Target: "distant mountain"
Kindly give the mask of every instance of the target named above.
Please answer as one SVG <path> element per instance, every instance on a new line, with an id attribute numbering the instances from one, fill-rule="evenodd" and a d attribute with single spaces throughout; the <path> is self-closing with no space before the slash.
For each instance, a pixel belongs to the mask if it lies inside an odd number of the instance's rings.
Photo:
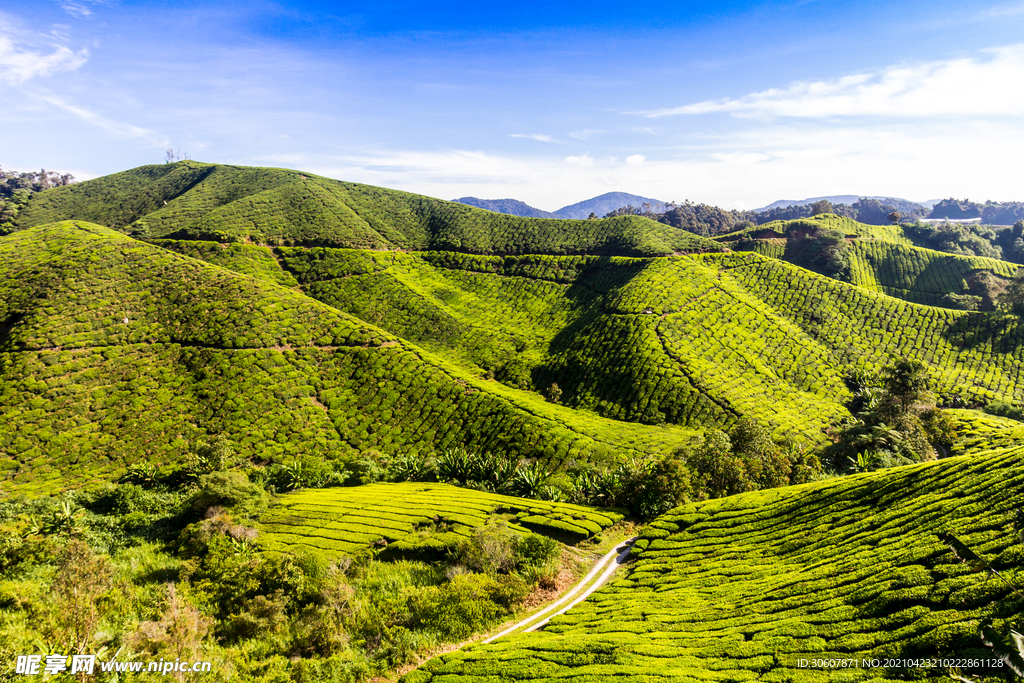
<path id="1" fill-rule="evenodd" d="M 519 200 L 513 199 L 501 199 L 491 200 L 472 197 L 462 197 L 452 201 L 495 212 L 524 217 L 555 218 L 560 217 L 553 214 L 533 207 Z"/>
<path id="2" fill-rule="evenodd" d="M 592 212 L 600 218 L 614 210 L 631 205 L 638 208 L 645 203 L 650 204 L 654 212 L 659 213 L 665 211 L 665 203 L 659 200 L 621 192 L 611 192 L 561 208 L 553 213 L 554 217 L 570 219 L 587 219 Z"/>
<path id="3" fill-rule="evenodd" d="M 851 205 L 863 197 L 885 201 L 907 202 L 913 204 L 918 204 L 930 209 L 930 205 L 926 202 L 913 202 L 909 200 L 883 196 L 849 195 L 834 195 L 830 196 L 823 196 L 808 198 L 800 200 L 778 200 L 764 207 L 753 210 L 756 212 L 760 212 L 778 208 L 784 208 L 809 204 L 822 200 L 827 200 L 835 205 L 840 203 Z"/>
<path id="4" fill-rule="evenodd" d="M 622 192 L 611 192 L 564 207 L 554 212 L 546 212 L 515 199 L 502 199 L 492 200 L 473 197 L 463 197 L 452 201 L 484 209 L 517 216 L 570 219 L 587 219 L 591 213 L 601 217 L 612 211 L 631 205 L 640 208 L 643 203 L 650 204 L 655 212 L 663 212 L 667 206 L 662 201 Z"/>

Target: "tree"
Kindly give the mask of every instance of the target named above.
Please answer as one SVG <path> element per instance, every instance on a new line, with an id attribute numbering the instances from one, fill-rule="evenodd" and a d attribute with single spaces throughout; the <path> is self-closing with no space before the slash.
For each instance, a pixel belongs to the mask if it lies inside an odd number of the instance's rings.
<path id="1" fill-rule="evenodd" d="M 182 153 L 180 149 L 176 150 L 172 147 L 168 147 L 165 153 L 165 163 L 170 164 L 178 161 L 189 160 L 190 158 L 187 153 Z"/>
<path id="2" fill-rule="evenodd" d="M 812 215 L 817 215 L 834 213 L 832 203 L 826 199 L 823 199 L 812 203 Z"/>
<path id="3" fill-rule="evenodd" d="M 1004 293 L 1010 283 L 1005 279 L 988 270 L 978 270 L 969 274 L 966 279 L 969 295 L 979 297 L 981 301 L 980 306 L 981 310 L 995 311 L 1002 303 Z"/>
<path id="4" fill-rule="evenodd" d="M 826 450 L 836 468 L 874 469 L 936 458 L 933 442 L 945 446 L 948 441 L 942 412 L 934 408 L 934 398 L 929 389 L 929 377 L 925 365 L 918 360 L 898 359 L 883 368 L 880 374 L 876 400 L 864 401 L 865 393 L 875 393 L 876 387 L 860 386 L 855 401 L 862 404 L 863 412 L 858 412 L 855 420 L 844 425 L 835 443 Z"/>
<path id="5" fill-rule="evenodd" d="M 894 212 L 889 213 L 887 217 L 890 222 L 894 224 L 898 224 L 902 217 L 900 213 L 896 211 L 892 211 Z"/>
<path id="6" fill-rule="evenodd" d="M 929 377 L 925 366 L 921 361 L 901 358 L 883 368 L 881 374 L 884 392 L 882 403 L 897 404 L 903 413 L 909 413 L 918 404 L 928 402 L 932 397 L 928 390 L 929 384 Z"/>
<path id="7" fill-rule="evenodd" d="M 674 455 L 667 455 L 660 459 L 641 480 L 640 485 L 631 497 L 631 507 L 635 513 L 643 519 L 652 519 L 690 500 L 693 494 L 690 473 L 680 458 Z"/>
<path id="8" fill-rule="evenodd" d="M 1018 270 L 1014 278 L 1002 293 L 998 297 L 998 308 L 1018 316 L 1024 316 L 1024 268 Z"/>
<path id="9" fill-rule="evenodd" d="M 710 430 L 686 458 L 686 463 L 692 474 L 696 490 L 711 498 L 715 498 L 753 490 L 742 460 L 732 454 L 732 444 L 728 436 L 720 430 Z"/>
<path id="10" fill-rule="evenodd" d="M 152 655 L 164 655 L 185 661 L 197 659 L 201 643 L 213 622 L 210 618 L 203 616 L 199 610 L 184 600 L 178 593 L 174 584 L 168 584 L 166 588 L 167 605 L 159 621 L 144 621 L 139 624 L 138 630 L 129 637 L 130 644 Z M 183 674 L 176 672 L 176 677 L 181 679 Z"/>

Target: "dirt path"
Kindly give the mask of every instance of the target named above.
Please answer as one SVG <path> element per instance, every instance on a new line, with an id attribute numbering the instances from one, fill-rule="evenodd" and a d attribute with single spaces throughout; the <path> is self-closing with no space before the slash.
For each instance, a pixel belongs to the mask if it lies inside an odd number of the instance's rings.
<path id="1" fill-rule="evenodd" d="M 563 596 L 544 609 L 484 640 L 483 643 L 488 643 L 514 632 L 529 632 L 539 629 L 548 623 L 552 617 L 562 614 L 581 602 L 608 581 L 617 568 L 625 561 L 637 536 L 622 542 L 599 560 L 585 577 Z"/>

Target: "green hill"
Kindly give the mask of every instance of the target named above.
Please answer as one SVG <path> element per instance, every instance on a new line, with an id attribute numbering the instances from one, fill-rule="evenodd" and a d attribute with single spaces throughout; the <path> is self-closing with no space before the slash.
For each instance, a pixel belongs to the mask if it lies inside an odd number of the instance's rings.
<path id="1" fill-rule="evenodd" d="M 285 169 L 253 168 L 188 162 L 142 167 L 35 195 L 18 216 L 16 227 L 20 229 L 65 220 L 85 220 L 144 238 L 169 238 L 282 245 L 324 245 L 372 249 L 437 249 L 475 253 L 515 254 L 520 253 L 662 255 L 680 251 L 721 250 L 714 242 L 641 217 L 632 216 L 598 220 L 566 220 L 519 217 L 495 213 L 461 204 L 371 186 L 337 181 Z"/>
<path id="2" fill-rule="evenodd" d="M 947 294 L 958 294 L 967 293 L 967 277 L 978 271 L 988 271 L 1007 279 L 1013 277 L 1018 269 L 1018 265 L 990 258 L 951 255 L 927 249 L 884 242 L 856 240 L 852 243 L 853 263 L 851 270 L 851 283 L 909 301 L 935 306 L 942 305 L 942 297 Z"/>
<path id="3" fill-rule="evenodd" d="M 475 681 L 594 681 L 615 678 L 648 681 L 748 681 L 901 680 L 908 678 L 948 678 L 946 658 L 995 658 L 976 635 L 979 619 L 991 617 L 1000 631 L 1019 613 L 1021 600 L 1004 584 L 961 564 L 937 536 L 950 531 L 988 559 L 1006 577 L 1021 583 L 1024 550 L 1009 525 L 1024 500 L 1023 448 L 1004 453 L 960 458 L 806 485 L 740 495 L 680 507 L 652 524 L 638 543 L 637 558 L 624 575 L 539 632 L 506 637 L 487 645 L 475 645 L 433 660 L 402 679 L 408 683 Z M 862 667 L 862 659 L 925 659 L 923 665 Z M 856 659 L 856 664 L 825 669 L 813 662 L 822 659 Z M 1004 668 L 987 668 L 972 673 L 1003 674 Z"/>
<path id="4" fill-rule="evenodd" d="M 182 457 L 188 444 L 222 433 L 245 456 L 268 461 L 307 453 L 329 458 L 372 448 L 387 452 L 432 450 L 462 444 L 471 448 L 507 450 L 557 464 L 613 448 L 623 453 L 668 450 L 693 432 L 616 422 L 548 403 L 533 394 L 472 376 L 451 363 L 294 290 L 237 273 L 134 240 L 112 230 L 80 221 L 28 229 L 0 238 L 0 430 L 3 475 L 15 488 L 45 491 L 110 477 L 142 458 L 164 464 Z"/>
<path id="5" fill-rule="evenodd" d="M 775 436 L 820 446 L 833 423 L 849 416 L 844 376 L 853 367 L 876 372 L 895 356 L 923 361 L 941 399 L 1024 401 L 1021 375 L 1024 330 L 1016 317 L 919 306 L 869 289 L 915 291 L 956 281 L 973 262 L 928 252 L 917 262 L 901 256 L 925 251 L 866 239 L 853 240 L 865 258 L 879 253 L 860 286 L 837 282 L 786 262 L 750 253 L 670 253 L 678 244 L 649 230 L 651 222 L 533 222 L 415 196 L 280 171 L 187 163 L 148 167 L 38 194 L 21 216 L 27 223 L 59 211 L 89 213 L 135 233 L 142 219 L 147 233 L 170 237 L 150 242 L 128 239 L 122 232 L 78 222 L 17 230 L 1 239 L 0 351 L 5 385 L 0 396 L 7 424 L 0 427 L 7 476 L 23 484 L 63 480 L 69 466 L 107 476 L 142 457 L 162 462 L 181 456 L 188 444 L 222 433 L 249 456 L 268 460 L 315 452 L 334 458 L 367 449 L 425 452 L 456 445 L 503 450 L 557 464 L 593 456 L 663 453 L 685 442 L 696 430 L 729 427 L 744 415 L 769 427 Z M 309 185 L 378 221 L 383 249 L 172 239 L 236 205 L 285 186 L 298 192 Z M 424 207 L 487 218 L 470 248 L 560 249 L 585 233 L 595 254 L 468 254 L 463 251 L 412 251 L 393 247 L 433 243 Z M 281 234 L 323 228 L 328 243 L 340 234 L 273 208 L 285 206 L 275 199 L 263 208 L 260 217 Z M 827 215 L 803 222 L 884 236 L 898 229 L 862 225 Z M 660 256 L 637 256 L 652 244 L 673 242 Z M 638 227 L 630 242 L 611 229 L 616 225 Z M 256 232 L 232 233 L 231 239 L 254 239 Z"/>
<path id="6" fill-rule="evenodd" d="M 865 238 L 913 246 L 913 242 L 898 225 L 883 226 L 863 224 L 850 218 L 829 214 L 821 214 L 806 218 L 771 222 L 716 236 L 714 240 L 724 244 L 735 243 L 744 239 L 761 239 L 784 238 L 792 231 L 823 230 L 832 230 L 841 232 L 849 238 Z"/>
<path id="7" fill-rule="evenodd" d="M 843 277 L 853 284 L 911 302 L 934 306 L 944 306 L 943 297 L 948 294 L 964 294 L 968 292 L 968 277 L 981 271 L 988 271 L 1002 278 L 1010 278 L 1017 272 L 1019 265 L 991 258 L 945 253 L 917 245 L 901 226 L 874 226 L 862 224 L 850 219 L 827 214 L 807 219 L 774 222 L 721 236 L 716 239 L 734 250 L 753 252 L 815 270 L 821 269 L 809 255 L 806 243 L 792 237 L 818 229 L 840 231 L 847 237 L 848 273 Z"/>
<path id="8" fill-rule="evenodd" d="M 540 392 L 556 382 L 567 405 L 629 422 L 729 426 L 742 414 L 772 426 L 777 435 L 820 444 L 830 422 L 849 414 L 844 405 L 851 398 L 842 377 L 850 367 L 879 370 L 893 354 L 926 362 L 941 394 L 983 401 L 1002 396 L 1011 401 L 1024 398 L 1021 382 L 1021 330 L 1016 319 L 920 306 L 826 278 L 789 264 L 751 254 L 711 254 L 657 258 L 521 256 L 501 257 L 432 252 L 404 253 L 325 249 L 279 248 L 274 251 L 284 269 L 272 277 L 293 276 L 307 294 L 453 360 L 474 374 Z M 161 246 L 196 254 L 194 243 L 160 241 Z M 258 247 L 235 247 L 208 251 L 229 266 L 226 254 Z"/>
<path id="9" fill-rule="evenodd" d="M 598 533 L 622 518 L 621 513 L 556 502 L 540 501 L 465 489 L 438 483 L 397 483 L 301 491 L 286 495 L 260 519 L 261 546 L 269 550 L 288 552 L 308 550 L 330 557 L 341 555 L 353 556 L 372 547 L 386 547 L 385 556 L 420 557 L 433 558 L 456 546 L 496 515 L 508 518 L 509 528 L 521 534 L 535 532 L 577 542 Z"/>

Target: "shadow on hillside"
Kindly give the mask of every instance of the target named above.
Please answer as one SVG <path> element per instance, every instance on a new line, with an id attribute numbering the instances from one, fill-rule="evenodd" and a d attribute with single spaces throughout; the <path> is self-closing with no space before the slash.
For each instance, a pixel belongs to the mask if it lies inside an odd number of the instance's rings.
<path id="1" fill-rule="evenodd" d="M 1024 341 L 1024 327 L 1017 316 L 986 312 L 975 312 L 958 318 L 942 332 L 944 338 L 958 348 L 969 350 L 987 346 L 995 353 L 1015 354 L 1020 350 Z"/>
<path id="2" fill-rule="evenodd" d="M 685 380 L 678 378 L 672 391 L 655 392 L 664 381 L 657 359 L 665 353 L 654 335 L 660 317 L 652 311 L 626 313 L 612 308 L 618 293 L 653 264 L 653 260 L 613 263 L 610 257 L 601 257 L 587 267 L 567 293 L 578 304 L 580 312 L 569 324 L 558 332 L 548 345 L 549 363 L 532 370 L 532 381 L 542 392 L 555 382 L 562 391 L 564 404 L 593 410 L 609 418 L 647 424 L 658 424 L 683 420 L 682 407 L 697 390 L 690 386 L 682 386 Z"/>
<path id="3" fill-rule="evenodd" d="M 7 318 L 0 322 L 0 349 L 4 349 L 7 345 L 14 328 L 20 322 L 25 315 L 21 313 L 12 313 Z"/>

